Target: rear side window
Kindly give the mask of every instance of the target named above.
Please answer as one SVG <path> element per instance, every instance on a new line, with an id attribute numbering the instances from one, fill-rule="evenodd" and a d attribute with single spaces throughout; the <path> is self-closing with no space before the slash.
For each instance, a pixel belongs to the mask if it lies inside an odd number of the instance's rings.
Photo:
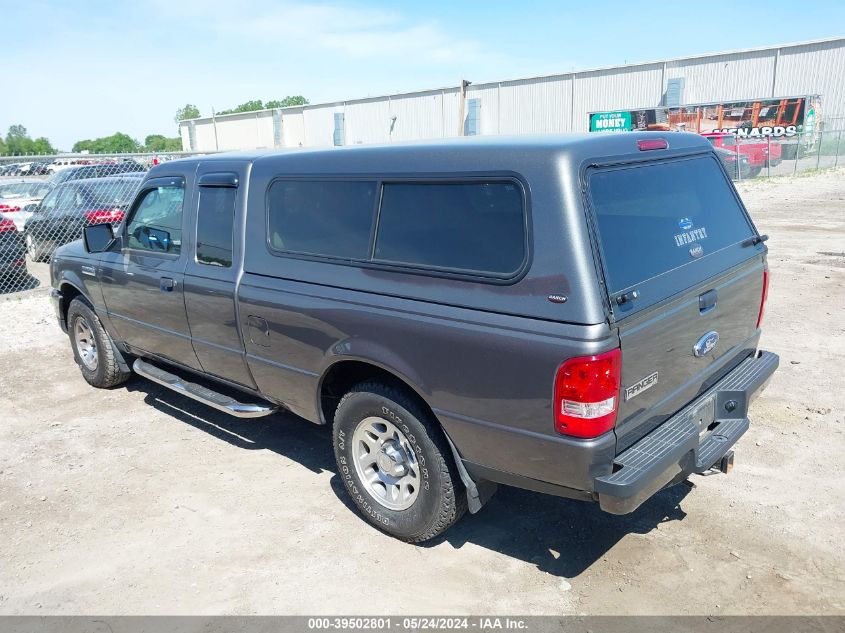
<path id="1" fill-rule="evenodd" d="M 591 172 L 589 185 L 605 266 L 605 272 L 610 292 L 616 293 L 726 247 L 742 241 L 752 235 L 752 229 L 726 178 L 712 156 L 701 157 L 629 167 L 601 169 Z"/>
<path id="2" fill-rule="evenodd" d="M 505 275 L 514 274 L 522 265 L 526 253 L 523 202 L 521 190 L 514 182 L 490 181 L 466 183 L 384 183 L 374 260 L 434 268 Z"/>
<path id="3" fill-rule="evenodd" d="M 271 185 L 268 194 L 269 218 L 269 241 L 272 248 L 281 251 L 350 259 L 369 259 L 372 228 L 375 210 L 376 183 L 367 181 L 330 181 L 278 180 Z"/>
<path id="4" fill-rule="evenodd" d="M 237 189 L 233 187 L 213 187 L 201 186 L 198 209 L 197 228 L 196 261 L 201 264 L 224 267 L 232 267 L 234 211 Z"/>

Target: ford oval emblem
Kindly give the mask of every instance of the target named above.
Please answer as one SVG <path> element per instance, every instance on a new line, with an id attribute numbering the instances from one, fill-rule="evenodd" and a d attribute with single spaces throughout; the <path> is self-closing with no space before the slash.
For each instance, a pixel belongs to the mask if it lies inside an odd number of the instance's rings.
<path id="1" fill-rule="evenodd" d="M 695 344 L 693 347 L 694 356 L 701 357 L 707 354 L 714 349 L 719 340 L 719 335 L 717 331 L 710 331 L 702 336 Z"/>

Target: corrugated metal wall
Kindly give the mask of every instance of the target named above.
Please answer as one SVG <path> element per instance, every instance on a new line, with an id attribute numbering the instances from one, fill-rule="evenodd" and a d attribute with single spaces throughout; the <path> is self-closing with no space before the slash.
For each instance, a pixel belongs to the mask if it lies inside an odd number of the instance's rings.
<path id="1" fill-rule="evenodd" d="M 469 85 L 465 99 L 478 99 L 480 119 L 479 134 L 512 134 L 587 131 L 589 112 L 662 105 L 668 80 L 683 78 L 682 104 L 729 100 L 819 94 L 822 98 L 822 121 L 845 118 L 845 37 L 834 40 L 649 63 L 542 77 Z M 335 113 L 342 113 L 346 145 L 451 137 L 462 133 L 460 90 L 456 87 L 421 92 L 283 109 L 281 143 L 286 147 L 334 145 Z M 204 151 L 276 147 L 272 110 L 259 112 L 217 117 L 216 122 L 209 118 L 180 123 L 180 132 L 185 150 Z"/>

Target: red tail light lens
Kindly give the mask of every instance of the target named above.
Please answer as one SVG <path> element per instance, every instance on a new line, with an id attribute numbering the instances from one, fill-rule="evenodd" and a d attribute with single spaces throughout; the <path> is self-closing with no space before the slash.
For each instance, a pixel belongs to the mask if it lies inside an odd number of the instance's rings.
<path id="1" fill-rule="evenodd" d="M 769 278 L 770 274 L 767 266 L 763 271 L 763 285 L 762 289 L 761 300 L 756 327 L 758 329 L 760 328 L 764 314 L 765 305 L 767 301 L 769 288 Z"/>
<path id="2" fill-rule="evenodd" d="M 644 139 L 636 141 L 640 151 L 644 151 L 666 149 L 668 148 L 668 142 L 664 139 Z"/>
<path id="3" fill-rule="evenodd" d="M 0 233 L 6 232 L 17 231 L 16 227 L 13 221 L 9 219 L 3 218 L 5 219 L 0 219 Z"/>
<path id="4" fill-rule="evenodd" d="M 599 355 L 572 358 L 563 363 L 557 372 L 554 393 L 555 421 L 556 429 L 559 433 L 580 438 L 594 438 L 614 428 L 617 414 L 621 377 L 621 349 L 615 349 Z"/>
<path id="5" fill-rule="evenodd" d="M 98 209 L 85 212 L 85 216 L 89 224 L 108 223 L 115 223 L 119 222 L 123 219 L 124 213 L 121 209 Z"/>
<path id="6" fill-rule="evenodd" d="M 4 204 L 0 204 L 0 212 L 7 213 L 12 212 L 16 212 L 20 211 L 20 207 L 16 206 L 8 205 Z"/>

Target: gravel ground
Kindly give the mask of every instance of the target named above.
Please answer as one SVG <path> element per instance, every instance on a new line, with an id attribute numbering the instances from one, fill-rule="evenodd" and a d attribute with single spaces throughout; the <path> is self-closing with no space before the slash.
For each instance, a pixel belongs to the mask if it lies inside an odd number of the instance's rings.
<path id="1" fill-rule="evenodd" d="M 845 614 L 845 554 L 840 542 L 845 518 L 843 378 L 845 366 L 842 308 L 845 295 L 845 170 L 741 185 L 741 192 L 762 231 L 770 235 L 772 282 L 762 345 L 781 354 L 781 369 L 752 409 L 752 428 L 738 444 L 734 474 L 695 479 L 695 489 L 680 486 L 660 493 L 631 516 L 613 517 L 585 504 L 503 487 L 480 514 L 469 516 L 438 541 L 420 546 L 401 544 L 370 527 L 351 510 L 335 472 L 328 431 L 285 415 L 257 421 L 240 421 L 212 411 L 138 378 L 109 392 L 89 388 L 75 366 L 67 340 L 55 323 L 44 287 L 0 299 L 4 343 L 0 359 L 0 614 L 400 614 L 404 613 L 661 614 Z M 33 267 L 35 276 L 44 279 L 44 265 Z"/>

